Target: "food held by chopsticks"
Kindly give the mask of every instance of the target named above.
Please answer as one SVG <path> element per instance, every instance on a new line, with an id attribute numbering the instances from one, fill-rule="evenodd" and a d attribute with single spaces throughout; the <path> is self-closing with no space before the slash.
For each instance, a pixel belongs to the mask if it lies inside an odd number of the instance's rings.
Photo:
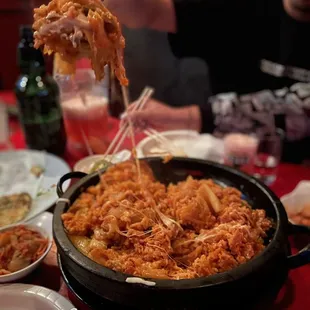
<path id="1" fill-rule="evenodd" d="M 125 41 L 121 31 L 120 25 L 116 17 L 109 12 L 100 0 L 51 0 L 48 5 L 43 5 L 34 10 L 34 22 L 33 27 L 35 31 L 34 35 L 36 48 L 43 46 L 46 54 L 58 53 L 56 60 L 59 69 L 61 73 L 74 74 L 75 70 L 75 63 L 77 59 L 85 57 L 91 59 L 92 67 L 95 73 L 97 80 L 102 80 L 104 76 L 104 68 L 108 63 L 114 72 L 122 85 L 128 85 L 128 82 L 123 64 L 123 50 L 125 46 Z"/>
<path id="2" fill-rule="evenodd" d="M 20 221 L 24 219 L 29 212 L 32 204 L 32 200 L 31 196 L 27 193 L 22 193 L 20 194 L 16 194 L 8 195 L 0 197 L 0 227 L 13 224 Z"/>
<path id="3" fill-rule="evenodd" d="M 21 225 L 16 227 L 12 228 L 0 233 L 0 276 L 6 275 L 17 271 L 25 268 L 30 265 L 37 260 L 43 255 L 47 248 L 48 244 L 48 240 L 39 233 Z"/>

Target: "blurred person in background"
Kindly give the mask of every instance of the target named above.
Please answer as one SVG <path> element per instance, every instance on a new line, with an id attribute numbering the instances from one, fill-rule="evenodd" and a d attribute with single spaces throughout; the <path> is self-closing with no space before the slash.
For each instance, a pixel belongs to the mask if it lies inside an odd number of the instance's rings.
<path id="1" fill-rule="evenodd" d="M 310 33 L 310 0 L 176 0 L 107 0 L 108 7 L 127 27 L 138 28 L 146 27 L 169 33 L 169 40 L 173 53 L 178 57 L 199 57 L 208 63 L 212 92 L 219 95 L 210 98 L 207 103 L 199 107 L 193 102 L 189 102 L 192 106 L 181 108 L 172 108 L 159 101 L 151 100 L 143 111 L 129 114 L 139 128 L 150 126 L 159 129 L 191 128 L 205 132 L 217 132 L 224 133 L 233 131 L 250 132 L 280 128 L 287 132 L 283 160 L 299 163 L 310 154 L 309 138 L 310 134 L 310 46 L 307 41 Z"/>
<path id="2" fill-rule="evenodd" d="M 155 89 L 154 98 L 171 106 L 183 106 L 188 104 L 188 102 L 194 102 L 200 106 L 205 103 L 210 94 L 210 90 L 207 66 L 203 60 L 198 58 L 185 58 L 179 59 L 174 56 L 170 48 L 166 33 L 150 29 L 133 29 L 123 26 L 123 34 L 126 39 L 126 48 L 124 54 L 124 61 L 127 75 L 130 81 L 129 90 L 131 99 L 136 100 L 140 95 L 145 86 L 148 85 Z"/>

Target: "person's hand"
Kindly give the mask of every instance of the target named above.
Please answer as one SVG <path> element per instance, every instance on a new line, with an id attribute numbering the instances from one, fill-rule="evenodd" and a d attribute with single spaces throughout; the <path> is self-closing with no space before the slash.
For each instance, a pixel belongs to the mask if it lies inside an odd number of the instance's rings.
<path id="1" fill-rule="evenodd" d="M 177 109 L 168 106 L 154 99 L 150 99 L 145 105 L 142 110 L 132 112 L 135 107 L 137 103 L 132 103 L 129 108 L 128 112 L 124 116 L 121 125 L 128 121 L 128 117 L 132 121 L 134 125 L 136 130 L 141 131 L 147 128 L 151 128 L 162 131 L 163 130 L 177 129 L 178 125 L 177 114 Z"/>
<path id="2" fill-rule="evenodd" d="M 121 126 L 128 122 L 128 117 L 132 121 L 136 130 L 141 131 L 150 128 L 160 131 L 168 130 L 185 129 L 191 129 L 199 131 L 200 129 L 200 112 L 198 106 L 192 106 L 181 108 L 176 108 L 170 107 L 154 99 L 150 99 L 146 104 L 142 110 L 134 111 L 136 103 L 132 103 L 128 111 L 123 117 L 121 124 Z"/>

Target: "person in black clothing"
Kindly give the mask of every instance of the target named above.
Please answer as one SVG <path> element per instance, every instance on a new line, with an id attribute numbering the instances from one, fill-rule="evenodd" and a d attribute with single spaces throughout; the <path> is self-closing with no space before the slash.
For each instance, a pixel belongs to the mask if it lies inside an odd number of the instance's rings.
<path id="1" fill-rule="evenodd" d="M 304 0 L 125 0 L 108 0 L 107 4 L 113 13 L 118 16 L 121 22 L 131 27 L 148 27 L 169 32 L 169 40 L 173 53 L 179 57 L 200 57 L 208 63 L 209 67 L 212 90 L 214 94 L 220 94 L 210 98 L 204 106 L 200 107 L 194 105 L 178 109 L 167 107 L 162 103 L 150 100 L 144 111 L 129 114 L 138 126 L 143 128 L 149 126 L 161 129 L 191 128 L 205 132 L 219 132 L 224 133 L 232 131 L 246 132 L 277 127 L 286 131 L 286 141 L 283 160 L 300 162 L 310 154 L 309 140 L 310 132 L 310 44 L 307 42 L 310 34 L 310 0 Z"/>

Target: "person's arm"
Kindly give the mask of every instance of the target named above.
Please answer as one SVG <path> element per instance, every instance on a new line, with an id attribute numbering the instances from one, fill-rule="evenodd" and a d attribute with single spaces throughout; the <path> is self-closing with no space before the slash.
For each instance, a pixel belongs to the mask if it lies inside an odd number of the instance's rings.
<path id="1" fill-rule="evenodd" d="M 290 87 L 275 91 L 265 90 L 253 94 L 238 96 L 235 94 L 221 94 L 210 98 L 209 105 L 202 107 L 202 114 L 210 114 L 207 109 L 212 110 L 212 113 L 214 130 L 221 132 L 242 131 L 248 132 L 260 129 L 267 129 L 279 128 L 285 131 L 287 140 L 293 141 L 298 140 L 310 135 L 310 104 L 310 84 L 304 83 L 298 83 Z M 203 116 L 203 123 L 205 121 Z"/>
<path id="2" fill-rule="evenodd" d="M 288 88 L 274 91 L 268 90 L 264 90 L 253 94 L 238 96 L 235 94 L 224 94 L 215 96 L 210 99 L 208 105 L 201 107 L 202 128 L 202 132 L 208 132 L 224 134 L 231 132 L 242 132 L 246 133 L 253 132 L 259 133 L 279 128 L 283 130 L 285 134 L 286 148 L 290 144 L 310 137 L 310 83 L 298 83 Z M 303 155 L 310 156 L 305 152 L 310 152 L 310 144 L 307 150 L 303 150 L 305 145 L 298 142 L 297 147 L 292 145 L 288 151 L 291 153 L 295 152 L 302 157 Z"/>

